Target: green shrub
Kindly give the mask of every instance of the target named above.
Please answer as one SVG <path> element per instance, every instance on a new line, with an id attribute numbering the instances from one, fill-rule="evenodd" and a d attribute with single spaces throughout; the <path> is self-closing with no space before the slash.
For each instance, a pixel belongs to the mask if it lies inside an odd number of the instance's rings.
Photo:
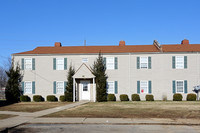
<path id="1" fill-rule="evenodd" d="M 34 95 L 33 97 L 33 101 L 38 102 L 43 102 L 44 100 L 44 98 L 40 95 Z"/>
<path id="2" fill-rule="evenodd" d="M 26 95 L 22 95 L 21 97 L 20 95 L 20 101 L 23 102 L 30 102 L 31 101 L 30 97 Z"/>
<path id="3" fill-rule="evenodd" d="M 61 95 L 59 99 L 61 102 L 65 102 L 66 100 L 64 95 Z"/>
<path id="4" fill-rule="evenodd" d="M 114 94 L 108 94 L 107 97 L 107 101 L 116 101 L 116 98 Z"/>
<path id="5" fill-rule="evenodd" d="M 137 94 L 132 94 L 132 101 L 140 101 L 140 96 Z"/>
<path id="6" fill-rule="evenodd" d="M 183 98 L 181 94 L 177 93 L 173 95 L 173 101 L 182 101 L 182 97 Z"/>
<path id="7" fill-rule="evenodd" d="M 147 101 L 154 101 L 154 96 L 150 94 L 148 94 L 145 96 L 146 100 Z"/>
<path id="8" fill-rule="evenodd" d="M 125 94 L 121 94 L 120 96 L 120 100 L 123 101 L 129 101 L 128 95 Z"/>
<path id="9" fill-rule="evenodd" d="M 187 94 L 187 96 L 186 100 L 189 101 L 196 101 L 196 97 L 197 98 L 196 94 L 195 94 L 189 93 L 191 94 Z"/>
<path id="10" fill-rule="evenodd" d="M 48 95 L 47 97 L 47 101 L 52 102 L 58 101 L 57 97 L 53 95 Z"/>

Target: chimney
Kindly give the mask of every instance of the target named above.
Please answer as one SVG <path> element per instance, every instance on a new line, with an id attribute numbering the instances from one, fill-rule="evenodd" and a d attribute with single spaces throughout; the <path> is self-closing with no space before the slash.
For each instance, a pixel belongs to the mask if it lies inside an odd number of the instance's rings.
<path id="1" fill-rule="evenodd" d="M 62 47 L 61 42 L 55 42 L 55 47 Z"/>
<path id="2" fill-rule="evenodd" d="M 181 41 L 181 44 L 184 45 L 189 45 L 189 40 L 185 39 Z"/>
<path id="3" fill-rule="evenodd" d="M 125 42 L 126 41 L 122 40 L 119 42 L 119 46 L 125 46 Z"/>

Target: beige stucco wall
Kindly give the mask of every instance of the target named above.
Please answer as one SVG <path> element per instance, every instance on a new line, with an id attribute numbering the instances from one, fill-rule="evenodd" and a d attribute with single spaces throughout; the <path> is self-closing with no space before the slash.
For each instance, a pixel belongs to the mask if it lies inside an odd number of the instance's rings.
<path id="1" fill-rule="evenodd" d="M 192 93 L 193 86 L 200 84 L 200 55 L 197 53 L 136 53 L 138 54 L 132 53 L 124 53 L 120 54 L 103 54 L 104 57 L 118 57 L 118 70 L 106 70 L 108 77 L 108 81 L 118 81 L 118 94 L 116 94 L 117 101 L 119 98 L 119 94 L 128 94 L 130 100 L 132 95 L 130 94 L 137 93 L 137 80 L 152 80 L 152 93 L 154 96 L 155 100 L 162 100 L 162 96 L 166 95 L 169 100 L 172 100 L 173 93 L 172 92 L 172 80 L 188 80 L 188 93 Z M 23 81 L 36 81 L 36 94 L 42 95 L 45 99 L 47 95 L 53 95 L 53 81 L 66 81 L 67 77 L 67 70 L 53 70 L 53 58 L 60 57 L 66 57 L 68 60 L 68 69 L 71 62 L 75 69 L 77 69 L 81 66 L 82 62 L 82 58 L 87 58 L 90 60 L 86 64 L 91 67 L 93 63 L 98 56 L 98 54 L 67 55 L 31 55 L 15 56 L 15 62 L 19 62 L 21 65 L 21 58 L 35 58 L 36 70 L 29 71 L 25 70 L 23 71 L 24 75 Z M 187 69 L 172 69 L 172 56 L 176 56 L 180 55 L 187 56 L 187 65 L 188 65 Z M 151 56 L 152 64 L 152 69 L 137 69 L 136 64 L 137 66 L 136 59 L 137 56 Z M 140 94 L 142 100 L 144 100 L 146 94 Z M 186 99 L 186 94 L 183 94 L 183 99 Z M 56 94 L 57 97 L 59 98 L 60 95 Z M 91 88 L 92 91 L 92 85 Z"/>

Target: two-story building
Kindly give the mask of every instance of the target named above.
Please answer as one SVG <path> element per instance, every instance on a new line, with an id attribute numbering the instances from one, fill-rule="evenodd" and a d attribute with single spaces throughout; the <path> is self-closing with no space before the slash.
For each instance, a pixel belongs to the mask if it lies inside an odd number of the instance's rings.
<path id="1" fill-rule="evenodd" d="M 96 97 L 95 77 L 91 72 L 90 68 L 98 56 L 99 52 L 101 52 L 104 58 L 106 65 L 106 72 L 108 76 L 107 83 L 107 92 L 115 95 L 118 101 L 120 94 L 127 94 L 131 100 L 131 95 L 136 93 L 140 95 L 141 99 L 144 100 L 146 94 L 153 94 L 155 100 L 162 100 L 163 97 L 167 97 L 168 100 L 172 100 L 173 94 L 176 93 L 181 93 L 186 100 L 186 95 L 193 92 L 193 86 L 200 85 L 200 44 L 189 44 L 189 40 L 184 39 L 181 44 L 161 45 L 156 41 L 154 41 L 153 45 L 125 45 L 125 41 L 120 41 L 118 46 L 62 46 L 61 43 L 56 42 L 54 47 L 38 47 L 33 50 L 25 52 L 13 54 L 15 63 L 19 63 L 24 76 L 23 78 L 22 87 L 24 94 L 29 96 L 32 98 L 33 95 L 42 95 L 45 99 L 47 95 L 54 95 L 58 97 L 64 94 L 65 88 L 67 81 L 67 75 L 70 64 L 75 68 L 76 72 L 73 77 L 74 81 L 74 100 L 86 100 L 95 101 Z"/>

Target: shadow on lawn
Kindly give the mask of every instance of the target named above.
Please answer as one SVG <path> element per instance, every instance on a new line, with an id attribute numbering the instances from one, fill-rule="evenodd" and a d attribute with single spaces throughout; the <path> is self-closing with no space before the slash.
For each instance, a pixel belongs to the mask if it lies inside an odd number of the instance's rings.
<path id="1" fill-rule="evenodd" d="M 7 106 L 13 104 L 15 103 L 8 102 L 5 100 L 0 100 L 0 107 Z"/>

